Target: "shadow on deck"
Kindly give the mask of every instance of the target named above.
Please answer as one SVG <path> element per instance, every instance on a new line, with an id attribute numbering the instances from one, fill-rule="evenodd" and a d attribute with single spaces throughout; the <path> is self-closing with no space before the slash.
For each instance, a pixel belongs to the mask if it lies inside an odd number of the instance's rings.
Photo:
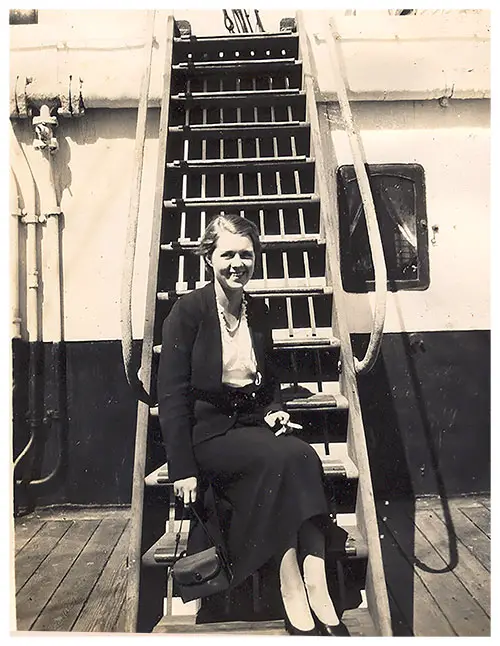
<path id="1" fill-rule="evenodd" d="M 394 636 L 489 636 L 490 629 L 490 496 L 472 496 L 448 501 L 446 518 L 439 498 L 429 498 L 412 501 L 391 501 L 378 503 L 379 523 L 384 564 L 388 586 Z M 126 589 L 129 509 L 43 509 L 15 520 L 15 596 L 18 631 L 122 632 L 124 625 L 123 605 Z"/>

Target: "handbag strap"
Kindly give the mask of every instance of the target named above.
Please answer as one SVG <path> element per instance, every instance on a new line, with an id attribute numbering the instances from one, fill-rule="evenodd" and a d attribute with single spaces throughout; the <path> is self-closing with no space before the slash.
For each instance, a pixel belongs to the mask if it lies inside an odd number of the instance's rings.
<path id="1" fill-rule="evenodd" d="M 208 529 L 206 525 L 196 510 L 193 504 L 189 503 L 190 508 L 199 522 L 210 542 L 212 546 L 218 547 L 217 543 Z M 177 552 L 181 537 L 183 523 L 186 518 L 186 507 L 184 506 L 180 524 L 176 537 L 174 556 L 175 559 L 177 556 Z"/>
<path id="2" fill-rule="evenodd" d="M 225 549 L 223 545 L 218 545 L 204 522 L 201 518 L 193 504 L 189 502 L 189 507 L 194 514 L 212 545 L 216 547 L 221 556 L 230 575 L 232 578 L 232 570 Z M 184 506 L 180 524 L 175 541 L 174 559 L 177 559 L 177 552 L 181 537 L 183 521 L 186 519 L 186 506 Z"/>
<path id="3" fill-rule="evenodd" d="M 212 545 L 218 547 L 217 544 L 215 540 L 208 529 L 208 528 L 196 510 L 195 506 L 191 503 L 189 503 L 191 510 L 201 525 L 205 533 Z"/>

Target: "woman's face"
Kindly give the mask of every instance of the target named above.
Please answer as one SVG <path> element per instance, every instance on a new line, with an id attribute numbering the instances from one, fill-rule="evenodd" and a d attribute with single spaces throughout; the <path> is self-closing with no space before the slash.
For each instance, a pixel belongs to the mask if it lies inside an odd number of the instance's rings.
<path id="1" fill-rule="evenodd" d="M 241 290 L 246 285 L 253 275 L 255 264 L 255 254 L 252 241 L 249 237 L 223 230 L 220 234 L 218 240 L 216 247 L 213 252 L 211 257 L 207 259 L 208 264 L 213 268 L 214 278 L 227 294 L 234 290 Z"/>

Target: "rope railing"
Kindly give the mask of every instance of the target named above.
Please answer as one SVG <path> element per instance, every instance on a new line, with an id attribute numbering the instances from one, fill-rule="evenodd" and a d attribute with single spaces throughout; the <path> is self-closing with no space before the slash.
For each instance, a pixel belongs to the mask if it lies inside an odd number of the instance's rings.
<path id="1" fill-rule="evenodd" d="M 340 37 L 332 17 L 329 22 L 330 58 L 336 83 L 338 100 L 348 136 L 352 154 L 354 167 L 364 211 L 374 270 L 375 284 L 375 302 L 373 320 L 369 343 L 363 359 L 354 358 L 355 369 L 358 374 L 367 374 L 375 364 L 381 345 L 385 320 L 387 295 L 387 271 L 382 243 L 371 189 L 365 164 L 362 144 L 359 133 L 355 125 L 347 94 L 346 85 L 340 63 L 340 58 L 337 41 Z"/>
<path id="2" fill-rule="evenodd" d="M 224 24 L 229 33 L 241 33 L 261 33 L 265 31 L 258 10 L 253 10 L 255 21 L 255 25 L 252 26 L 251 17 L 251 13 L 245 9 L 230 9 L 231 15 L 230 17 L 229 10 L 223 9 Z"/>

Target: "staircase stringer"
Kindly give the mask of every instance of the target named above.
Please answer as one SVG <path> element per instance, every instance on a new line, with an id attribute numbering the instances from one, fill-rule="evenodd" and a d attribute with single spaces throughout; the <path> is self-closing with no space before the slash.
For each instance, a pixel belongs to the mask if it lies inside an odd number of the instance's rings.
<path id="1" fill-rule="evenodd" d="M 358 493 L 356 503 L 356 517 L 358 525 L 367 542 L 368 550 L 368 563 L 366 575 L 366 590 L 368 605 L 373 621 L 381 636 L 391 636 L 392 632 L 387 589 L 385 579 L 367 447 L 357 385 L 357 381 L 340 271 L 340 255 L 338 235 L 339 227 L 338 217 L 336 175 L 337 161 L 325 112 L 319 109 L 316 100 L 318 95 L 317 80 L 310 44 L 304 24 L 302 12 L 297 11 L 299 49 L 303 63 L 303 87 L 306 92 L 306 116 L 311 128 L 311 156 L 315 158 L 315 185 L 321 206 L 321 230 L 326 242 L 328 275 L 333 292 L 332 324 L 334 333 L 340 340 L 341 371 L 339 376 L 340 392 L 347 398 L 349 406 L 347 437 L 348 452 L 359 471 Z"/>
<path id="2" fill-rule="evenodd" d="M 167 18 L 165 53 L 158 144 L 156 180 L 152 222 L 150 252 L 140 373 L 145 389 L 151 394 L 151 385 L 154 333 L 161 231 L 164 195 L 164 186 L 170 101 L 170 93 L 174 30 L 174 18 L 172 12 Z M 141 574 L 141 552 L 146 464 L 148 432 L 150 419 L 150 408 L 146 403 L 139 401 L 137 413 L 132 491 L 130 537 L 127 562 L 128 572 L 126 597 L 124 610 L 126 618 L 125 632 L 137 632 L 140 578 Z"/>

